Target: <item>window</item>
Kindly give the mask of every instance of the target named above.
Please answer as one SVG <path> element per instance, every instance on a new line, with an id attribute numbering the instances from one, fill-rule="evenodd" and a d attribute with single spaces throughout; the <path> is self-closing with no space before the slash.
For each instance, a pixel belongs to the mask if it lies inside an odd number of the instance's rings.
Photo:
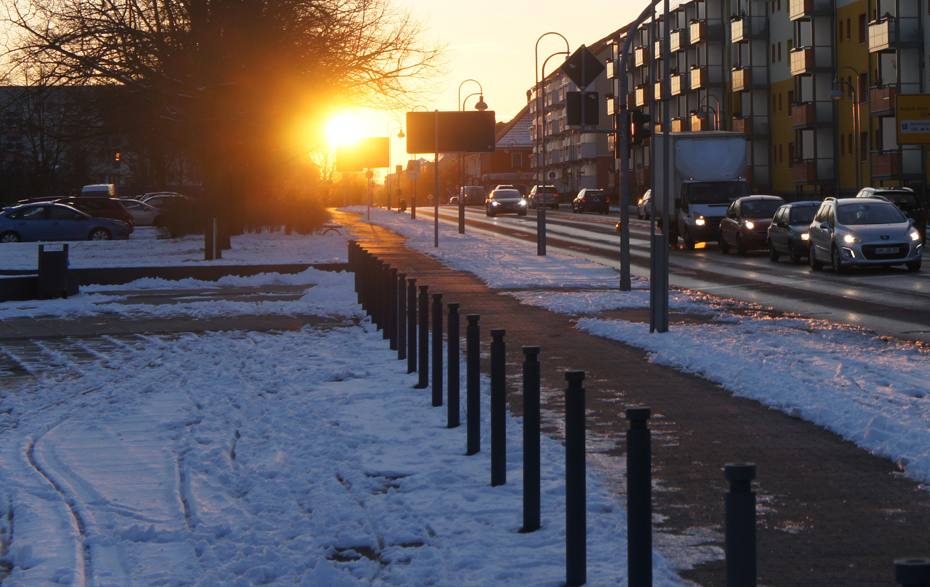
<path id="1" fill-rule="evenodd" d="M 787 101 L 789 105 L 789 107 L 794 104 L 795 100 L 794 99 L 794 92 L 795 91 L 791 90 L 787 92 Z"/>
<path id="2" fill-rule="evenodd" d="M 867 97 L 868 89 L 868 73 L 860 73 L 858 80 L 858 88 L 859 98 L 860 102 L 865 102 Z"/>
<path id="3" fill-rule="evenodd" d="M 867 39 L 866 30 L 866 14 L 864 13 L 859 15 L 859 23 L 858 38 L 859 44 L 865 44 Z"/>
<path id="4" fill-rule="evenodd" d="M 511 153 L 511 169 L 521 169 L 523 166 L 523 153 Z"/>
<path id="5" fill-rule="evenodd" d="M 847 41 L 851 40 L 851 19 L 847 17 L 846 22 L 846 39 Z"/>

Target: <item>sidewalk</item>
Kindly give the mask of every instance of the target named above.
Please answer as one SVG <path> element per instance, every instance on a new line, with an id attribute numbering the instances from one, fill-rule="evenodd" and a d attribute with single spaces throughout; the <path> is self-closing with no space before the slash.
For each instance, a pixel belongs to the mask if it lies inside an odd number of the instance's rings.
<path id="1" fill-rule="evenodd" d="M 435 293 L 443 293 L 443 303 L 459 302 L 461 315 L 479 314 L 482 343 L 490 342 L 490 329 L 505 328 L 508 353 L 509 402 L 514 413 L 521 414 L 520 382 L 523 346 L 540 346 L 545 431 L 558 438 L 561 428 L 566 370 L 585 370 L 588 414 L 588 441 L 591 463 L 605 471 L 605 479 L 616 479 L 615 489 L 622 494 L 626 429 L 624 408 L 632 404 L 652 407 L 655 522 L 655 544 L 679 547 L 684 543 L 704 545 L 694 550 L 698 564 L 682 576 L 706 587 L 723 587 L 724 463 L 747 461 L 758 464 L 758 477 L 754 485 L 758 500 L 758 584 L 772 586 L 862 586 L 893 585 L 893 559 L 927 554 L 930 537 L 930 495 L 918 484 L 902 477 L 892 462 L 874 457 L 823 429 L 745 399 L 741 399 L 704 380 L 650 362 L 643 351 L 579 331 L 570 317 L 519 303 L 513 296 L 490 289 L 471 274 L 450 270 L 438 262 L 405 247 L 402 238 L 385 229 L 358 221 L 357 215 L 338 213 L 336 219 L 368 248 Z M 164 318 L 143 321 L 97 315 L 91 318 L 61 319 L 16 319 L 0 322 L 0 346 L 29 344 L 39 339 L 221 330 L 292 330 L 316 318 L 299 316 L 268 316 L 194 320 Z M 172 299 L 216 295 L 216 290 L 186 290 L 134 298 L 131 303 L 170 304 Z M 284 289 L 223 289 L 223 299 L 250 296 L 280 297 L 295 294 Z M 672 322 L 690 317 L 673 315 Z"/>
<path id="2" fill-rule="evenodd" d="M 522 346 L 541 346 L 543 401 L 550 434 L 559 435 L 566 370 L 586 371 L 589 453 L 598 453 L 593 461 L 606 470 L 608 479 L 620 475 L 624 467 L 625 405 L 645 405 L 652 408 L 655 520 L 655 543 L 679 546 L 683 535 L 705 544 L 702 550 L 718 557 L 682 574 L 705 587 L 724 586 L 723 551 L 724 495 L 728 487 L 722 469 L 729 462 L 756 462 L 759 472 L 754 486 L 758 502 L 758 572 L 760 585 L 808 586 L 836 584 L 847 586 L 894 585 L 893 560 L 925 554 L 930 534 L 930 496 L 919 484 L 901 477 L 893 463 L 875 457 L 819 427 L 733 395 L 700 378 L 649 362 L 643 351 L 578 331 L 569 317 L 519 303 L 511 296 L 491 290 L 470 274 L 450 270 L 434 260 L 406 248 L 401 237 L 343 214 L 338 218 L 364 246 L 435 293 L 443 293 L 443 303 L 458 302 L 460 315 L 479 314 L 483 343 L 490 342 L 489 329 L 505 328 L 508 354 L 509 404 L 519 414 Z"/>

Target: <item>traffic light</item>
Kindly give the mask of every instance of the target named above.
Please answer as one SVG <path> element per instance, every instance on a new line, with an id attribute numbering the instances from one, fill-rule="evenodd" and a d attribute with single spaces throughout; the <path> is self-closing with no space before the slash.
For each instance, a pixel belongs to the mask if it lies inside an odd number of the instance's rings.
<path id="1" fill-rule="evenodd" d="M 630 143 L 633 145 L 638 145 L 643 143 L 644 139 L 650 135 L 651 127 L 651 116 L 642 112 L 634 110 L 630 112 Z"/>

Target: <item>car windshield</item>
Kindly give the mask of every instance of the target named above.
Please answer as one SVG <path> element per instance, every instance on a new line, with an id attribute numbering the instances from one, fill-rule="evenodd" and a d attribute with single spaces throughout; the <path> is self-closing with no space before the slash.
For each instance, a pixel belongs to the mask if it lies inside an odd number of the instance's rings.
<path id="1" fill-rule="evenodd" d="M 894 204 L 899 205 L 914 205 L 918 204 L 915 194 L 907 192 L 891 191 L 886 192 L 876 192 L 876 194 L 884 197 Z"/>
<path id="2" fill-rule="evenodd" d="M 809 225 L 813 220 L 819 206 L 804 206 L 802 207 L 794 207 L 790 209 L 789 225 Z"/>
<path id="3" fill-rule="evenodd" d="M 771 218 L 777 210 L 785 202 L 778 200 L 751 200 L 742 202 L 742 213 L 743 217 L 756 218 Z"/>
<path id="4" fill-rule="evenodd" d="M 748 185 L 742 181 L 734 181 L 730 182 L 711 182 L 687 183 L 682 186 L 683 195 L 687 195 L 688 201 L 693 204 L 727 204 L 731 203 L 737 199 L 748 195 Z"/>
<path id="5" fill-rule="evenodd" d="M 502 200 L 521 199 L 521 195 L 518 190 L 511 190 L 507 189 L 505 190 L 495 190 L 493 197 L 498 200 Z"/>
<path id="6" fill-rule="evenodd" d="M 887 224 L 907 222 L 905 216 L 892 204 L 874 202 L 870 203 L 849 203 L 837 207 L 837 220 L 840 224 L 847 225 Z"/>

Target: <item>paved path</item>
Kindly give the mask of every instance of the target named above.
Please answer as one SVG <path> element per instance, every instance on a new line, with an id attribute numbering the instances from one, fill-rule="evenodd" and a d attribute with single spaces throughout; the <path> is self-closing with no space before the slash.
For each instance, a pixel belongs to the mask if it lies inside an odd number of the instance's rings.
<path id="1" fill-rule="evenodd" d="M 704 551 L 722 553 L 725 482 L 722 471 L 725 463 L 747 461 L 757 463 L 759 585 L 777 586 L 863 586 L 894 585 L 893 560 L 899 557 L 930 554 L 930 494 L 915 482 L 903 478 L 892 462 L 874 457 L 826 430 L 729 393 L 705 380 L 648 361 L 643 351 L 576 330 L 570 317 L 519 304 L 513 296 L 491 290 L 472 275 L 447 269 L 438 262 L 404 247 L 403 239 L 379 227 L 353 222 L 349 214 L 338 218 L 368 249 L 443 296 L 443 303 L 460 302 L 460 314 L 479 314 L 483 343 L 490 342 L 489 329 L 506 328 L 510 406 L 519 414 L 522 346 L 540 346 L 545 407 L 551 424 L 561 417 L 566 370 L 586 370 L 590 452 L 598 453 L 593 461 L 616 475 L 624 467 L 625 405 L 646 405 L 652 407 L 653 450 L 658 544 L 675 545 L 674 535 L 691 535 L 709 540 Z M 724 586 L 723 562 L 719 558 L 696 566 L 682 575 L 706 587 Z"/>
<path id="2" fill-rule="evenodd" d="M 822 429 L 731 394 L 706 381 L 648 361 L 643 351 L 579 331 L 570 317 L 519 304 L 513 296 L 491 290 L 470 274 L 450 270 L 436 261 L 406 248 L 402 238 L 384 229 L 356 221 L 353 215 L 341 214 L 336 218 L 368 247 L 435 292 L 444 293 L 444 303 L 459 302 L 461 315 L 479 314 L 483 343 L 490 342 L 489 329 L 506 328 L 510 407 L 520 414 L 520 376 L 523 346 L 540 346 L 546 431 L 558 437 L 566 370 L 585 370 L 589 421 L 588 443 L 591 460 L 611 477 L 623 474 L 626 424 L 623 414 L 626 405 L 651 406 L 655 485 L 656 543 L 674 546 L 679 536 L 691 536 L 691 543 L 706 541 L 703 553 L 722 554 L 723 496 L 727 488 L 722 469 L 726 462 L 755 461 L 759 471 L 755 489 L 759 498 L 759 584 L 770 586 L 866 586 L 893 585 L 893 560 L 898 557 L 930 554 L 930 493 L 902 476 L 893 463 L 876 458 Z M 176 319 L 129 320 L 116 315 L 81 319 L 28 319 L 0 321 L 0 375 L 9 367 L 9 375 L 23 374 L 3 361 L 4 349 L 29 357 L 29 345 L 70 344 L 78 351 L 104 337 L 215 330 L 297 329 L 315 317 L 243 317 L 202 320 Z M 723 562 L 714 557 L 682 575 L 706 587 L 724 587 Z M 211 296 L 217 291 L 157 293 L 131 303 L 171 303 L 172 297 Z M 246 288 L 222 293 L 234 297 L 255 294 Z M 262 295 L 287 296 L 291 291 L 259 291 Z M 616 491 L 623 493 L 623 482 L 616 483 Z M 671 321 L 689 319 L 673 315 Z"/>

